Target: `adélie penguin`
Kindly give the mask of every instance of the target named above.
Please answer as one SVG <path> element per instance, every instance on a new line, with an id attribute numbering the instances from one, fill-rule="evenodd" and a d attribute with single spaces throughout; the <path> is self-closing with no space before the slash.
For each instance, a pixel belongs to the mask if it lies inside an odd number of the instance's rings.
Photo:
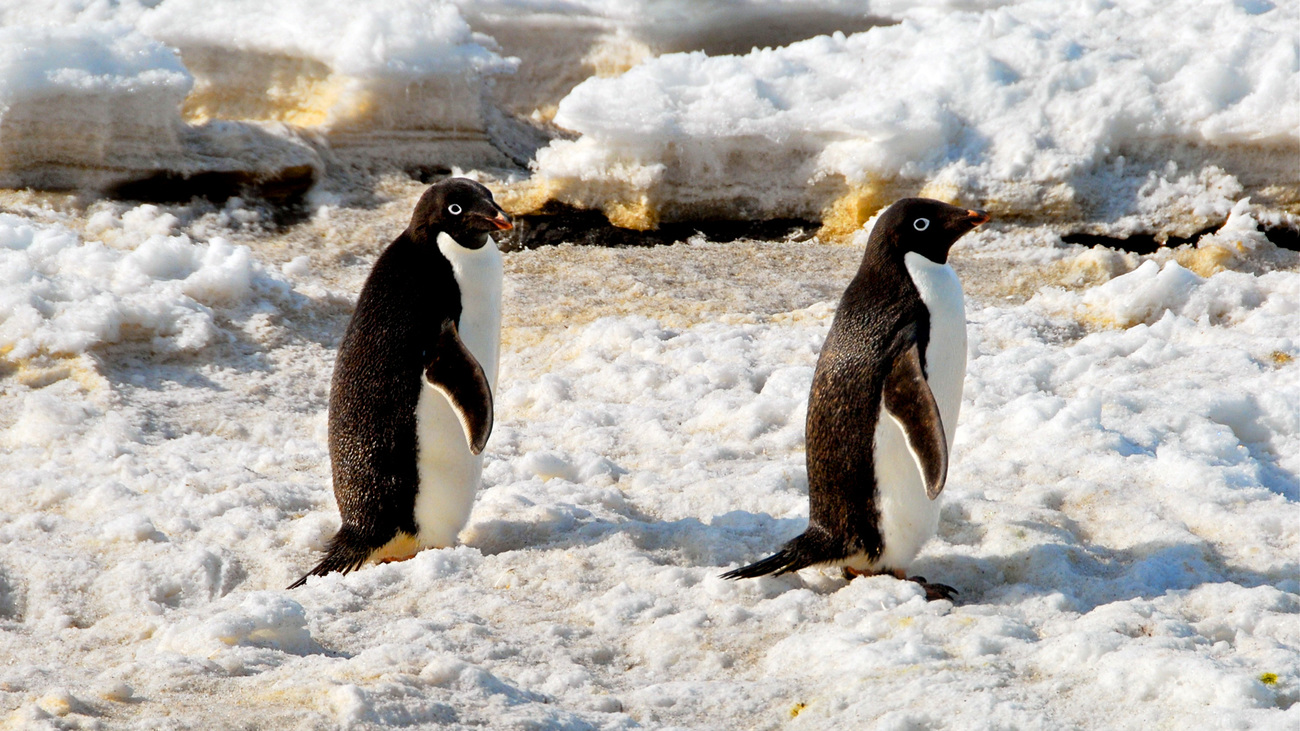
<path id="1" fill-rule="evenodd" d="M 781 574 L 812 566 L 840 566 L 848 577 L 884 573 L 921 583 L 929 599 L 951 598 L 956 589 L 906 574 L 922 546 L 938 531 L 938 498 L 945 485 L 949 455 L 961 403 L 966 363 L 966 320 L 961 285 L 947 258 L 951 246 L 963 235 L 989 219 L 987 214 L 920 197 L 898 200 L 880 215 L 869 237 L 862 263 L 839 303 L 814 373 L 806 419 L 806 455 L 810 504 L 808 529 L 772 556 L 723 575 L 732 579 Z"/>
<path id="2" fill-rule="evenodd" d="M 337 353 L 329 401 L 329 444 L 335 494 L 342 521 L 321 563 L 288 588 L 303 585 L 308 576 L 350 571 L 369 561 L 404 560 L 423 548 L 451 546 L 467 521 L 482 472 L 482 453 L 493 425 L 493 396 L 498 366 L 503 259 L 490 233 L 513 227 L 486 187 L 465 178 L 449 178 L 432 185 L 419 199 L 408 227 L 381 253 L 363 287 Z"/>

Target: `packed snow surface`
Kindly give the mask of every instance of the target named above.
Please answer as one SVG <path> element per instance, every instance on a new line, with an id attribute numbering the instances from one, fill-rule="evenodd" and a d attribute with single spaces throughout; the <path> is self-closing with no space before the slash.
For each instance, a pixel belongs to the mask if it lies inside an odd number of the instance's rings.
<path id="1" fill-rule="evenodd" d="M 316 561 L 337 524 L 326 450 L 326 400 L 333 355 L 359 286 L 380 248 L 402 228 L 421 187 L 391 186 L 377 210 L 324 208 L 288 233 L 269 233 L 250 208 L 94 206 L 83 215 L 22 201 L 0 220 L 4 378 L 0 382 L 0 656 L 0 710 L 14 727 L 165 727 L 818 728 L 1294 728 L 1300 689 L 1300 363 L 1300 277 L 1293 257 L 1262 275 L 1228 270 L 1202 278 L 1167 254 L 1146 258 L 1067 246 L 1047 230 L 995 224 L 962 239 L 952 260 L 968 289 L 970 366 L 938 536 L 924 549 L 913 570 L 961 590 L 958 603 L 924 601 L 919 586 L 882 576 L 846 582 L 830 571 L 728 583 L 718 574 L 771 552 L 806 523 L 803 421 L 816 354 L 864 244 L 745 242 L 618 250 L 559 247 L 508 253 L 502 369 L 483 487 L 460 546 L 283 589 Z"/>
<path id="2" fill-rule="evenodd" d="M 547 248 L 507 253 L 501 370 L 482 488 L 460 545 L 283 589 L 316 562 L 338 523 L 328 464 L 326 403 L 335 350 L 371 263 L 406 223 L 423 186 L 389 177 L 307 196 L 307 220 L 284 226 L 253 202 L 152 206 L 8 190 L 0 196 L 0 723 L 15 728 L 867 728 L 1297 728 L 1300 714 L 1300 255 L 1276 248 L 1263 229 L 1296 225 L 1300 162 L 1300 7 L 1270 0 L 897 2 L 518 0 L 366 3 L 0 1 L 0 184 L 68 185 L 157 172 L 324 170 L 340 161 L 495 165 L 531 154 L 498 108 L 551 120 L 573 132 L 538 152 L 532 181 L 487 181 L 519 209 L 556 199 L 605 210 L 616 223 L 644 227 L 669 218 L 820 217 L 846 241 L 691 241 L 652 249 Z M 846 581 L 830 570 L 728 583 L 719 574 L 773 552 L 807 523 L 803 427 L 812 372 L 838 298 L 862 256 L 867 218 L 899 193 L 916 192 L 988 206 L 1000 215 L 953 250 L 967 293 L 969 368 L 939 528 L 912 569 L 959 590 L 958 602 L 925 602 L 918 585 L 882 576 Z M 1060 224 L 1081 219 L 1104 233 L 1217 231 L 1147 256 L 1062 243 Z M 761 43 L 771 19 L 798 37 Z"/>

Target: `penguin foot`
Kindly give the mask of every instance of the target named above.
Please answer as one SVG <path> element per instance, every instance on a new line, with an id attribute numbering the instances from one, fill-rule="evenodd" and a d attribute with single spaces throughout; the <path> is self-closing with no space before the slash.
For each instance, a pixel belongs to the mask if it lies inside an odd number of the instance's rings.
<path id="1" fill-rule="evenodd" d="M 924 577 L 916 576 L 914 577 L 906 577 L 905 580 L 911 581 L 920 585 L 925 592 L 927 601 L 944 600 L 955 602 L 955 595 L 959 593 L 955 588 L 945 584 L 927 582 Z"/>
<path id="2" fill-rule="evenodd" d="M 843 577 L 849 581 L 859 576 L 866 576 L 888 574 L 900 580 L 915 582 L 924 589 L 927 601 L 946 600 L 956 602 L 955 597 L 959 592 L 955 588 L 945 584 L 928 582 L 924 577 L 918 576 L 909 577 L 901 570 L 879 572 L 859 571 L 846 566 L 842 570 Z"/>
<path id="3" fill-rule="evenodd" d="M 406 561 L 415 557 L 415 552 L 408 555 L 398 556 L 390 556 L 379 559 L 377 563 L 385 564 Z"/>

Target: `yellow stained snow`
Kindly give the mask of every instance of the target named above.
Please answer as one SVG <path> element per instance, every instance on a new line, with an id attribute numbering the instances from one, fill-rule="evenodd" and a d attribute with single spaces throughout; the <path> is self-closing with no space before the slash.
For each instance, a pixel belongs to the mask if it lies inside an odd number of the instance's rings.
<path id="1" fill-rule="evenodd" d="M 274 86 L 256 94 L 245 88 L 208 83 L 198 84 L 184 102 L 183 115 L 187 122 L 199 124 L 215 119 L 229 119 L 282 122 L 303 127 L 319 127 L 330 121 L 332 112 L 337 106 L 345 85 L 335 75 L 322 78 L 297 77 L 287 86 Z"/>
<path id="2" fill-rule="evenodd" d="M 107 384 L 103 376 L 97 370 L 93 359 L 84 354 L 67 356 L 41 354 L 32 358 L 12 359 L 7 356 L 12 350 L 12 346 L 0 347 L 0 379 L 13 378 L 16 382 L 33 389 L 39 389 L 65 379 L 72 378 L 89 392 Z"/>
<path id="3" fill-rule="evenodd" d="M 1238 254 L 1243 254 L 1247 252 L 1241 241 L 1237 241 L 1232 248 L 1219 245 L 1210 245 L 1198 247 L 1188 246 L 1177 247 L 1173 252 L 1174 260 L 1184 267 L 1203 277 L 1209 277 L 1214 274 L 1229 268 L 1236 259 Z"/>
<path id="4" fill-rule="evenodd" d="M 197 124 L 215 119 L 282 122 L 304 127 L 317 127 L 330 123 L 343 107 L 348 108 L 348 117 L 364 115 L 364 100 L 343 99 L 354 80 L 334 73 L 326 65 L 314 60 L 267 54 L 235 53 L 221 49 L 185 49 L 183 55 L 185 62 L 195 75 L 195 84 L 181 108 L 186 121 Z"/>
<path id="5" fill-rule="evenodd" d="M 583 64 L 591 68 L 595 76 L 605 78 L 618 76 L 656 54 L 644 43 L 619 35 L 612 35 L 604 38 L 593 47 L 583 59 Z"/>
<path id="6" fill-rule="evenodd" d="M 885 185 L 878 183 L 868 183 L 859 186 L 855 186 L 830 204 L 823 215 L 821 228 L 818 233 L 818 237 L 829 240 L 842 240 L 854 235 L 879 210 L 890 202 L 893 197 Z"/>
<path id="7" fill-rule="evenodd" d="M 499 204 L 511 215 L 526 215 L 539 213 L 546 204 L 552 201 L 582 208 L 601 210 L 612 225 L 638 231 L 654 230 L 659 224 L 659 211 L 645 192 L 615 183 L 589 183 L 578 179 L 537 177 L 517 183 L 489 186 Z"/>

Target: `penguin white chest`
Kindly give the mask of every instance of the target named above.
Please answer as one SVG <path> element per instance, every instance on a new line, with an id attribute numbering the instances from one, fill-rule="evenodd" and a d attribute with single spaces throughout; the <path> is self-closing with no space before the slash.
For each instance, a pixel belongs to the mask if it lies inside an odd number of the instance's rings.
<path id="1" fill-rule="evenodd" d="M 874 568 L 905 569 L 937 530 L 939 515 L 939 499 L 929 500 L 916 456 L 909 447 L 901 425 L 884 407 L 883 402 L 874 441 L 878 507 L 884 550 Z M 927 382 L 938 406 L 948 447 L 952 445 L 959 416 L 966 366 L 966 319 L 961 284 L 950 265 L 936 263 L 918 253 L 907 253 L 903 261 L 930 315 L 929 339 L 924 353 Z"/>
<path id="2" fill-rule="evenodd" d="M 470 451 L 460 420 L 447 398 L 421 376 L 422 386 L 416 409 L 419 487 L 415 503 L 415 517 L 419 530 L 418 540 L 422 547 L 442 547 L 454 545 L 458 534 L 467 522 L 481 475 L 483 457 Z M 499 357 L 500 323 L 503 271 L 501 254 L 491 239 L 480 249 L 466 249 L 445 233 L 438 233 L 437 242 L 440 251 L 451 264 L 460 293 L 461 311 L 458 329 L 461 340 L 479 363 L 495 396 Z"/>

